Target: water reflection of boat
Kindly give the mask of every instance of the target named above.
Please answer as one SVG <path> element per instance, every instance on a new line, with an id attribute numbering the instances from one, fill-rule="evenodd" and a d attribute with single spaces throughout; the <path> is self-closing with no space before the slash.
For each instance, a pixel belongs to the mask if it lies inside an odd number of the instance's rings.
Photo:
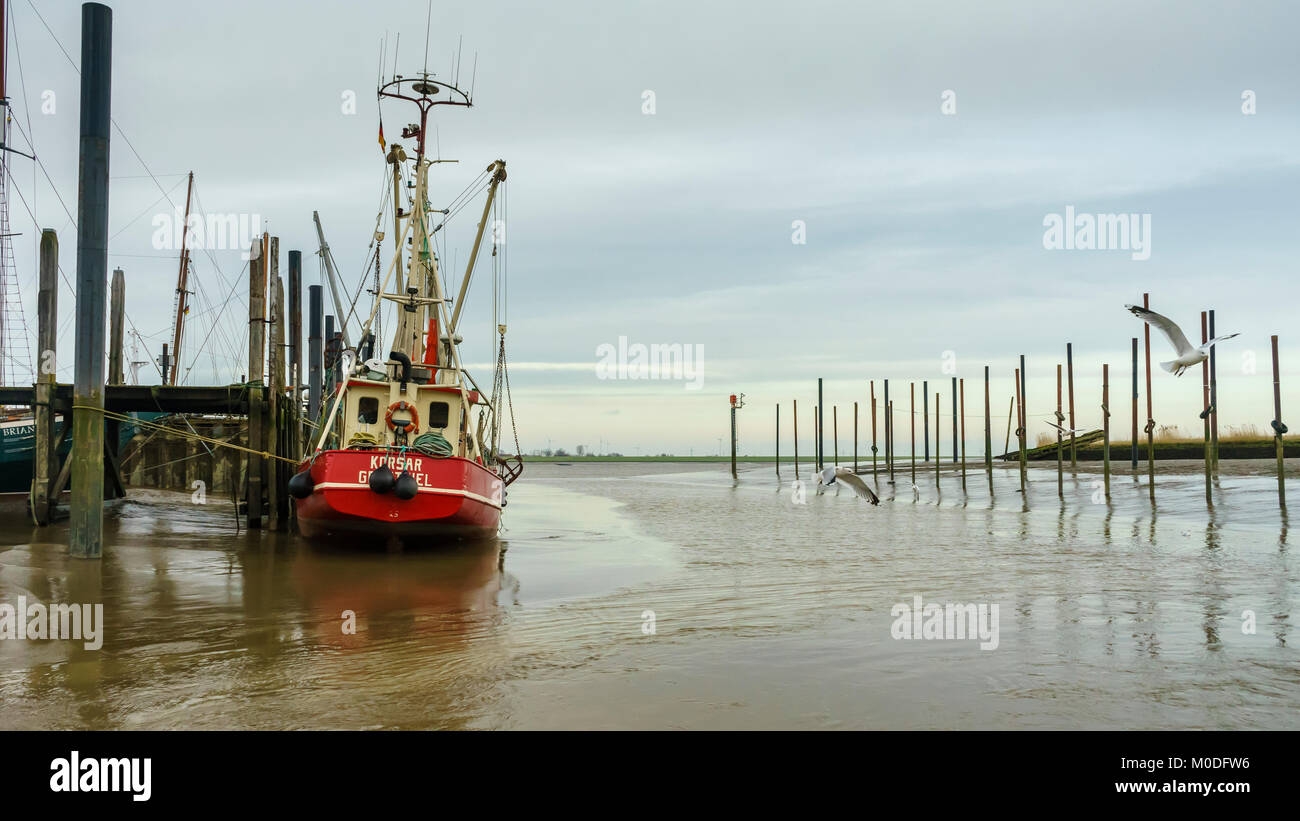
<path id="1" fill-rule="evenodd" d="M 363 621 L 401 613 L 420 615 L 454 615 L 458 622 L 472 621 L 476 614 L 495 612 L 501 587 L 500 546 L 496 539 L 487 539 L 450 549 L 403 556 L 399 563 L 386 556 L 323 552 L 320 548 L 299 555 L 293 566 L 292 575 L 295 588 L 307 607 L 328 617 L 322 628 L 322 636 L 340 636 L 337 619 L 342 619 L 344 611 L 350 611 Z"/>

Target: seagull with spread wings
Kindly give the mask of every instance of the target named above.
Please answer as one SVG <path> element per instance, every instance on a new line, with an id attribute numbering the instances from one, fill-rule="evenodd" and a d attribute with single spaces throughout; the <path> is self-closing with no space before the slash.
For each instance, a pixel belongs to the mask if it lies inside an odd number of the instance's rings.
<path id="1" fill-rule="evenodd" d="M 1177 356 L 1174 360 L 1159 363 L 1161 368 L 1178 376 L 1190 367 L 1199 364 L 1207 359 L 1211 347 L 1218 343 L 1240 335 L 1236 333 L 1216 337 L 1199 346 L 1191 345 L 1182 331 L 1173 321 L 1162 315 L 1137 305 L 1124 306 L 1136 316 L 1161 331 L 1175 349 Z"/>
<path id="2" fill-rule="evenodd" d="M 828 466 L 817 474 L 818 485 L 830 485 L 839 481 L 849 486 L 860 496 L 866 499 L 873 505 L 879 505 L 879 498 L 867 485 L 862 478 L 856 475 L 851 469 L 843 467 L 832 467 Z"/>

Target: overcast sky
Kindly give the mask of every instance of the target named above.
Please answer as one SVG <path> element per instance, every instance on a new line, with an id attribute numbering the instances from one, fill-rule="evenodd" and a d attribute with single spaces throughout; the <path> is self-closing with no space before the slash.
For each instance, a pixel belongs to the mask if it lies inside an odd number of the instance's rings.
<path id="1" fill-rule="evenodd" d="M 1300 64 L 1294 44 L 1297 14 L 1289 4 L 973 2 L 823 3 L 714 2 L 500 3 L 434 3 L 427 66 L 445 80 L 462 36 L 461 83 L 475 85 L 475 108 L 437 110 L 441 164 L 431 175 L 435 208 L 450 202 L 493 158 L 509 162 L 509 333 L 514 401 L 524 447 L 599 445 L 626 453 L 713 453 L 727 434 L 727 395 L 742 391 L 741 452 L 771 453 L 774 405 L 782 402 L 783 452 L 788 450 L 790 400 L 799 399 L 803 450 L 811 447 L 810 413 L 820 375 L 848 443 L 853 401 L 861 402 L 863 450 L 869 447 L 868 379 L 887 379 L 902 411 L 912 379 L 950 398 L 945 351 L 968 383 L 971 446 L 982 439 L 982 366 L 992 366 L 995 439 L 1002 440 L 1017 354 L 1028 357 L 1030 415 L 1055 409 L 1055 366 L 1074 342 L 1079 426 L 1099 425 L 1101 363 L 1110 362 L 1116 427 L 1128 435 L 1129 341 L 1142 327 L 1122 306 L 1150 291 L 1153 305 L 1199 339 L 1199 310 L 1217 308 L 1219 333 L 1242 332 L 1221 349 L 1221 422 L 1265 429 L 1272 416 L 1268 334 L 1281 334 L 1285 407 L 1300 408 L 1300 333 L 1293 245 L 1300 183 Z M 386 170 L 377 140 L 376 76 L 386 35 L 390 73 L 399 30 L 398 73 L 415 74 L 424 60 L 425 2 L 225 2 L 196 5 L 136 0 L 115 3 L 110 266 L 126 270 L 128 315 L 154 357 L 169 338 L 177 253 L 152 247 L 154 217 L 184 203 L 184 173 L 192 169 L 204 213 L 259 214 L 287 250 L 303 249 L 307 282 L 319 281 L 312 211 L 318 210 L 350 289 L 362 275 Z M 74 278 L 77 176 L 78 74 L 54 40 L 80 61 L 80 3 L 40 0 L 12 0 L 8 85 L 14 108 L 10 144 L 25 150 L 29 133 L 46 170 L 12 157 L 10 222 L 28 319 L 34 325 L 36 224 L 59 231 L 63 271 Z M 239 377 L 247 307 L 238 250 L 194 255 L 198 294 L 184 360 L 192 385 Z M 1150 215 L 1149 259 L 1125 250 L 1045 249 L 1045 217 L 1076 213 Z M 680 343 L 703 356 L 703 382 L 597 379 L 598 346 Z M 1156 421 L 1199 432 L 1200 371 L 1153 375 Z M 483 267 L 468 309 L 466 361 L 491 362 L 490 281 Z M 445 262 L 466 260 L 479 203 L 450 224 Z M 60 379 L 71 381 L 72 293 L 61 291 Z M 411 113 L 384 106 L 385 136 L 394 140 Z M 1153 334 L 1153 360 L 1173 358 L 1165 340 Z M 218 331 L 207 330 L 233 290 Z M 345 113 L 346 92 L 356 92 L 356 113 Z"/>

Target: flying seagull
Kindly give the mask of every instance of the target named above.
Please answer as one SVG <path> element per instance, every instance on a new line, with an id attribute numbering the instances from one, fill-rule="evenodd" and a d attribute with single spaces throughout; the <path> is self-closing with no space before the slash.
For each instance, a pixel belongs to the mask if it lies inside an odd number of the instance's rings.
<path id="1" fill-rule="evenodd" d="M 879 505 L 879 498 L 867 485 L 864 480 L 855 474 L 851 469 L 843 467 L 827 467 L 818 473 L 818 485 L 829 485 L 841 481 L 852 488 L 856 493 L 869 501 L 872 505 Z"/>
<path id="2" fill-rule="evenodd" d="M 1191 345 L 1179 327 L 1171 320 L 1164 316 L 1139 306 L 1128 305 L 1124 306 L 1136 316 L 1161 331 L 1175 349 L 1178 357 L 1173 360 L 1159 363 L 1160 367 L 1167 371 L 1179 376 L 1187 369 L 1204 361 L 1208 358 L 1211 347 L 1218 343 L 1240 335 L 1236 333 L 1216 337 L 1197 347 Z"/>

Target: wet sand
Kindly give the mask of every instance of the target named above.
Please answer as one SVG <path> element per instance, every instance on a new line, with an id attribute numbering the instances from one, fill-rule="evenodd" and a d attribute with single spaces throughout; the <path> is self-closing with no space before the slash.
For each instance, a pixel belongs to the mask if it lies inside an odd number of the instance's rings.
<path id="1" fill-rule="evenodd" d="M 105 558 L 97 563 L 67 558 L 66 524 L 40 530 L 10 519 L 0 525 L 0 600 L 103 602 L 106 624 L 103 648 L 94 652 L 73 641 L 0 640 L 0 728 L 399 728 L 1296 728 L 1300 670 L 1291 632 L 1300 586 L 1273 475 L 1236 476 L 1237 466 L 1224 462 L 1214 508 L 1207 511 L 1200 465 L 1162 476 L 1153 508 L 1144 485 L 1127 476 L 1113 480 L 1111 503 L 1095 503 L 1099 464 L 1066 476 L 1067 500 L 1057 499 L 1055 464 L 1032 466 L 1029 497 L 1021 497 L 1015 465 L 997 465 L 993 497 L 978 465 L 968 474 L 966 493 L 946 466 L 936 493 L 932 464 L 913 490 L 901 470 L 874 508 L 841 487 L 795 501 L 788 464 L 779 483 L 771 465 L 745 465 L 736 483 L 721 464 L 537 464 L 513 487 L 500 539 L 445 551 L 380 554 L 321 549 L 284 534 L 238 530 L 230 501 L 195 506 L 188 495 L 138 490 L 107 519 Z M 919 595 L 929 602 L 990 602 L 1001 609 L 998 648 L 984 651 L 972 640 L 894 640 L 890 609 Z M 346 609 L 356 612 L 356 635 L 341 631 Z M 1241 630 L 1246 609 L 1255 613 L 1255 633 Z"/>

